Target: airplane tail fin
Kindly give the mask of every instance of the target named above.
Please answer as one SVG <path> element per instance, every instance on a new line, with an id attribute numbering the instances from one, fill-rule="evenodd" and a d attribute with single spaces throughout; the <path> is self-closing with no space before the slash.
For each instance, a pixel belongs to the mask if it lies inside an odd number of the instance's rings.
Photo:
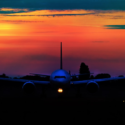
<path id="1" fill-rule="evenodd" d="M 62 43 L 61 41 L 61 45 L 60 58 L 60 69 L 62 69 Z"/>

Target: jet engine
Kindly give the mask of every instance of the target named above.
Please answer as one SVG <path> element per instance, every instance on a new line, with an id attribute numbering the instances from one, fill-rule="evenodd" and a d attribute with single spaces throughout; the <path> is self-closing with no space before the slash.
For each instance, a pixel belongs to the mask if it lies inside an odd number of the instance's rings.
<path id="1" fill-rule="evenodd" d="M 25 82 L 22 87 L 23 93 L 26 94 L 34 94 L 36 89 L 35 84 L 34 83 L 29 81 L 30 82 Z"/>
<path id="2" fill-rule="evenodd" d="M 88 92 L 93 93 L 97 92 L 99 90 L 99 86 L 98 83 L 95 82 L 95 81 L 91 81 L 87 83 L 86 88 Z"/>

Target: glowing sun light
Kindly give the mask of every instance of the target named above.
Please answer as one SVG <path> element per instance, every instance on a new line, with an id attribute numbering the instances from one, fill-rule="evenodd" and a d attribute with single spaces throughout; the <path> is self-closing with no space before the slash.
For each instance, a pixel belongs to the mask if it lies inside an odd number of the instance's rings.
<path id="1" fill-rule="evenodd" d="M 13 26 L 9 24 L 0 24 L 0 30 L 9 30 L 13 29 Z"/>

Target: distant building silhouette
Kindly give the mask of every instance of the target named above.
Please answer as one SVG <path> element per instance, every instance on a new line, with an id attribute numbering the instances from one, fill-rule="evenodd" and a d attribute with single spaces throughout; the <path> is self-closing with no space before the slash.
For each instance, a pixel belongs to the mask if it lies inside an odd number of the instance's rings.
<path id="1" fill-rule="evenodd" d="M 19 79 L 16 77 L 12 78 L 15 79 Z"/>
<path id="2" fill-rule="evenodd" d="M 99 73 L 101 74 L 97 74 L 95 77 L 95 79 L 104 78 L 111 78 L 110 74 L 106 73 Z"/>
<path id="3" fill-rule="evenodd" d="M 117 77 L 124 77 L 124 75 L 120 75 Z"/>
<path id="4" fill-rule="evenodd" d="M 78 78 L 76 76 L 72 76 L 71 80 L 74 81 L 78 81 Z M 74 75 L 75 75 L 75 74 L 74 73 Z"/>
<path id="5" fill-rule="evenodd" d="M 90 72 L 88 67 L 83 61 L 80 66 L 79 73 L 80 74 L 84 74 L 86 75 L 81 75 L 79 76 L 79 80 L 89 79 L 90 77 Z"/>

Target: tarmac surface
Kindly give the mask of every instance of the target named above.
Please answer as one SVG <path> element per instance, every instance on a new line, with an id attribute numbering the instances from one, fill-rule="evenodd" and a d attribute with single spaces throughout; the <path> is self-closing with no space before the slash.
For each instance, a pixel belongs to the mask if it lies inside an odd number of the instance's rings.
<path id="1" fill-rule="evenodd" d="M 10 123 L 14 124 L 15 123 L 19 125 L 22 124 L 24 125 L 29 123 L 30 124 L 57 124 L 73 124 L 71 125 L 78 124 L 106 124 L 113 123 L 117 124 L 117 123 L 121 124 L 125 124 L 125 102 L 124 102 L 120 100 L 93 100 L 84 100 L 80 98 L 30 98 L 12 98 L 1 98 L 1 105 L 0 109 L 1 121 L 3 123 Z"/>

